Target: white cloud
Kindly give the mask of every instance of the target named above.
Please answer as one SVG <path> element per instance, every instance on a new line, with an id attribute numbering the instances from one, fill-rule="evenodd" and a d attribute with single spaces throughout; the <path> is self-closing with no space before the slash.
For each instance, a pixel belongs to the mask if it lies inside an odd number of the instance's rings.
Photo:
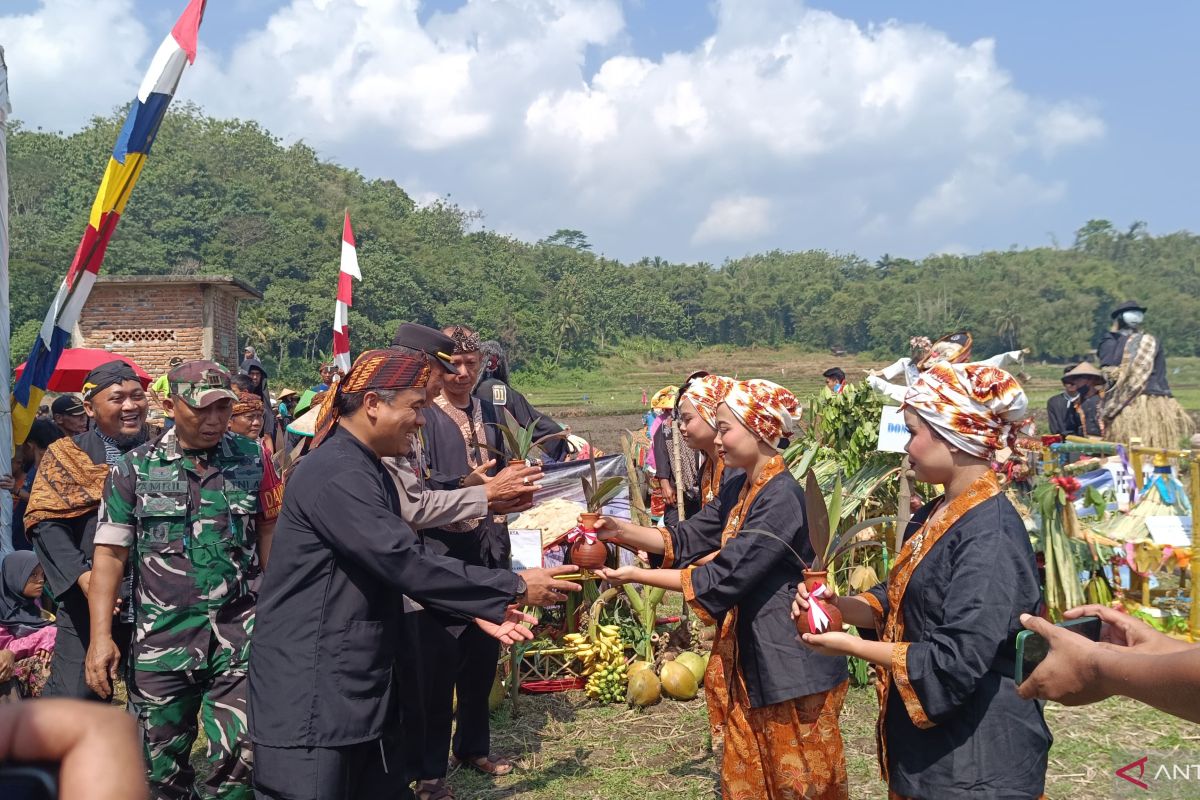
<path id="1" fill-rule="evenodd" d="M 741 195 L 717 200 L 712 203 L 707 214 L 696 229 L 692 237 L 693 244 L 705 244 L 719 242 L 730 242 L 751 241 L 757 239 L 771 229 L 770 214 L 771 204 L 769 198 Z"/>
<path id="2" fill-rule="evenodd" d="M 1061 201 L 1067 190 L 1049 157 L 1103 136 L 1104 123 L 1083 105 L 1027 95 L 997 61 L 994 41 L 961 44 L 926 26 L 889 23 L 865 28 L 795 0 L 716 0 L 713 34 L 692 49 L 651 58 L 632 52 L 619 0 L 473 0 L 421 23 L 418 0 L 287 0 L 261 29 L 249 31 L 220 58 L 207 50 L 185 79 L 179 96 L 201 102 L 210 113 L 257 119 L 286 139 L 303 138 L 323 153 L 372 175 L 409 176 L 414 190 L 485 210 L 488 227 L 509 232 L 583 228 L 599 250 L 629 258 L 650 254 L 719 261 L 730 241 L 749 247 L 827 247 L 864 252 L 927 251 L 946 241 L 977 240 L 980 221 L 1009 219 Z M 150 43 L 129 12 L 131 0 L 45 0 L 34 17 L 17 19 L 23 48 L 10 47 L 15 93 L 19 56 L 38 41 L 31 27 L 67 24 L 75 37 L 61 64 L 39 53 L 46 103 L 19 116 L 39 123 L 78 124 L 133 92 L 148 53 L 131 63 L 126 54 Z M 108 56 L 119 51 L 113 101 L 96 94 L 96 82 L 78 80 L 105 60 L 77 42 L 92 43 Z M 10 31 L 11 18 L 0 17 L 0 31 Z"/>
<path id="3" fill-rule="evenodd" d="M 109 113 L 114 106 L 130 104 L 135 95 L 152 48 L 162 39 L 152 41 L 135 14 L 133 0 L 44 0 L 36 13 L 0 15 L 0 42 L 5 48 L 14 118 L 51 130 L 74 130 L 93 115 Z"/>

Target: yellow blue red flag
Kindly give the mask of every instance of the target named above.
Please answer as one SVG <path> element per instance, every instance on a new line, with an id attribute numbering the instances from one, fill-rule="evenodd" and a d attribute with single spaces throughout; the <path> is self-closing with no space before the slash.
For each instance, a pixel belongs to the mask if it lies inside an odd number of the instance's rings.
<path id="1" fill-rule="evenodd" d="M 166 111 L 186 67 L 195 62 L 199 30 L 207 0 L 191 0 L 157 51 L 130 109 L 122 130 L 117 140 L 92 208 L 88 224 L 69 270 L 50 307 L 21 377 L 14 388 L 12 414 L 14 443 L 24 443 L 60 356 L 66 346 L 101 267 L 108 244 L 138 179 Z"/>

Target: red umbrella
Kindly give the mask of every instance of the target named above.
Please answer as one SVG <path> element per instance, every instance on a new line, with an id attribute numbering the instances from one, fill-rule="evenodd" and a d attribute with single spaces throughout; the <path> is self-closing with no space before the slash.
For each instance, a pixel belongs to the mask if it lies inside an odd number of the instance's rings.
<path id="1" fill-rule="evenodd" d="M 82 391 L 84 379 L 96 367 L 115 360 L 123 360 L 133 368 L 144 388 L 152 382 L 152 378 L 139 366 L 130 359 L 117 353 L 101 349 L 83 348 L 66 349 L 62 352 L 46 389 L 51 392 L 60 393 Z M 19 380 L 25 368 L 23 363 L 16 368 L 16 379 Z"/>

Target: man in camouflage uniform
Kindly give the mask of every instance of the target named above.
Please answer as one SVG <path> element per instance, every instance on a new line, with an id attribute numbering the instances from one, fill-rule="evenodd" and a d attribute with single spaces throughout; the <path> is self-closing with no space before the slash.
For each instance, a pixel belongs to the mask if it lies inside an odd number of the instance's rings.
<path id="1" fill-rule="evenodd" d="M 176 426 L 155 441 L 136 449 L 111 469 L 97 530 L 91 602 L 91 642 L 87 658 L 87 682 L 99 695 L 108 696 L 119 656 L 111 635 L 111 610 L 126 559 L 133 553 L 135 629 L 128 676 L 129 701 L 143 735 L 152 797 L 167 800 L 192 797 L 195 776 L 188 759 L 198 731 L 197 715 L 208 739 L 207 758 L 213 770 L 195 792 L 201 798 L 250 798 L 252 753 L 246 721 L 246 675 L 256 598 L 249 585 L 256 546 L 266 551 L 278 511 L 264 496 L 262 450 L 255 441 L 226 432 L 236 397 L 227 371 L 210 361 L 181 364 L 169 372 L 169 404 Z"/>

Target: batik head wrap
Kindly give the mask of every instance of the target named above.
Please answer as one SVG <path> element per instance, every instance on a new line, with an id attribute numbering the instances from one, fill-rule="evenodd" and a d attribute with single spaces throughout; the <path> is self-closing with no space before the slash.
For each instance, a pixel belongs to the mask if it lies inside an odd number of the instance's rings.
<path id="1" fill-rule="evenodd" d="M 313 447 L 319 446 L 333 431 L 338 420 L 337 402 L 343 395 L 374 390 L 397 390 L 426 387 L 431 371 L 429 356 L 425 352 L 403 347 L 391 347 L 364 352 L 360 355 L 344 378 L 339 379 L 325 395 L 317 414 Z"/>
<path id="2" fill-rule="evenodd" d="M 470 332 L 461 326 L 455 326 L 450 329 L 449 337 L 454 341 L 454 347 L 452 355 L 459 355 L 477 352 L 480 350 L 480 338 L 478 333 Z"/>
<path id="3" fill-rule="evenodd" d="M 943 361 L 922 372 L 909 389 L 904 401 L 904 408 L 911 408 L 952 445 L 979 458 L 990 458 L 997 450 L 1014 445 L 1016 437 L 1028 420 L 1028 400 L 1020 385 L 1010 373 L 997 367 L 979 363 L 953 364 Z"/>
<path id="4" fill-rule="evenodd" d="M 691 401 L 701 418 L 712 428 L 716 428 L 716 409 L 724 400 L 734 382 L 731 378 L 699 372 L 689 377 L 684 384 L 679 400 L 686 399 Z"/>
<path id="5" fill-rule="evenodd" d="M 654 394 L 651 399 L 650 404 L 651 409 L 656 410 L 672 410 L 675 405 L 679 390 L 677 386 L 672 385 L 663 387 Z"/>
<path id="6" fill-rule="evenodd" d="M 724 402 L 745 426 L 761 440 L 777 447 L 779 441 L 795 432 L 802 412 L 799 402 L 792 392 L 770 381 L 758 379 L 736 381 L 730 386 Z"/>
<path id="7" fill-rule="evenodd" d="M 262 399 L 256 394 L 243 391 L 239 393 L 239 399 L 233 406 L 233 415 L 252 413 L 262 413 L 264 409 L 264 405 Z"/>

